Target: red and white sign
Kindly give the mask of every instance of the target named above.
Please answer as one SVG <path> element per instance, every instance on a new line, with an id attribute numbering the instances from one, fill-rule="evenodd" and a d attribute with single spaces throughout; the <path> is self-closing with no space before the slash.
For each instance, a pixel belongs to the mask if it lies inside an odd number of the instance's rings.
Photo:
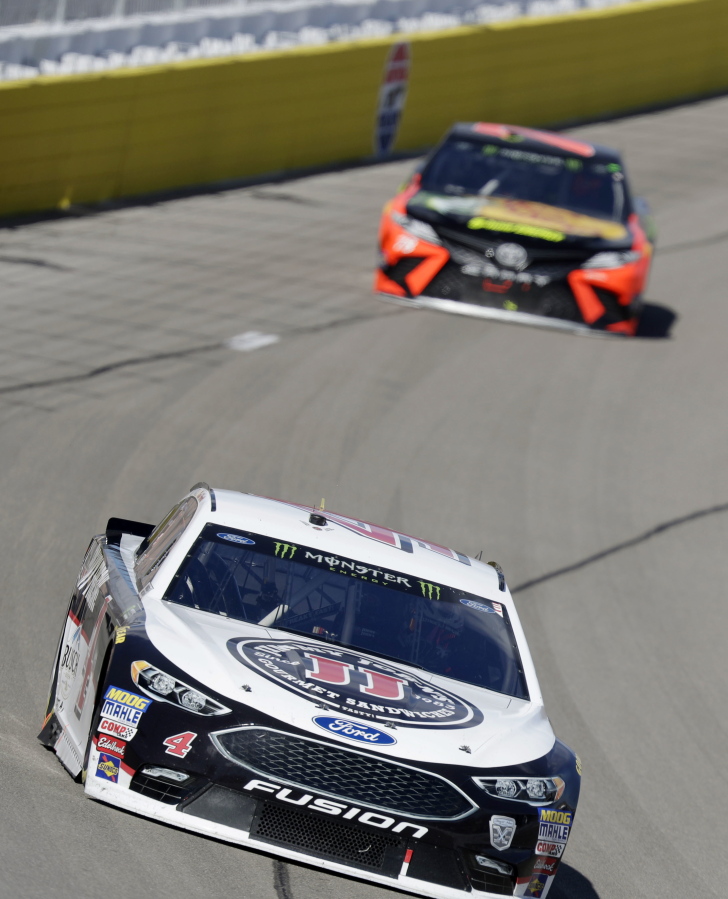
<path id="1" fill-rule="evenodd" d="M 536 845 L 536 854 L 547 856 L 558 858 L 562 856 L 565 848 L 565 844 L 539 840 Z"/>
<path id="2" fill-rule="evenodd" d="M 555 875 L 559 864 L 558 860 L 551 858 L 542 858 L 540 857 L 535 859 L 533 871 L 535 873 L 544 873 L 550 875 Z"/>
<path id="3" fill-rule="evenodd" d="M 116 738 L 101 734 L 97 738 L 97 748 L 101 751 L 111 752 L 120 758 L 123 758 L 125 753 L 126 743 Z"/>
<path id="4" fill-rule="evenodd" d="M 401 116 L 405 105 L 410 67 L 411 49 L 409 43 L 396 43 L 391 48 L 385 66 L 379 94 L 375 124 L 374 147 L 375 154 L 381 156 L 389 154 L 394 145 Z"/>
<path id="5" fill-rule="evenodd" d="M 113 736 L 120 740 L 129 741 L 137 734 L 137 728 L 106 718 L 101 718 L 99 725 L 99 732 Z"/>

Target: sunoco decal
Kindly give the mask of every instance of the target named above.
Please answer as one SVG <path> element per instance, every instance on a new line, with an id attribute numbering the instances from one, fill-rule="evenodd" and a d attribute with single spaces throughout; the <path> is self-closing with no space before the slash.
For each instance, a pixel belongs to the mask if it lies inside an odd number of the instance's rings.
<path id="1" fill-rule="evenodd" d="M 384 69 L 383 80 L 380 88 L 375 126 L 374 147 L 375 154 L 382 156 L 390 153 L 394 145 L 401 116 L 405 105 L 410 64 L 410 47 L 408 43 L 398 43 L 391 47 Z"/>
<path id="2" fill-rule="evenodd" d="M 102 752 L 99 756 L 95 774 L 102 779 L 107 780 L 113 783 L 117 783 L 121 763 L 120 759 L 112 755 Z"/>
<path id="3" fill-rule="evenodd" d="M 370 745 L 391 745 L 397 742 L 394 737 L 368 725 L 339 718 L 324 716 L 318 716 L 312 719 L 317 726 L 329 732 L 348 739 Z"/>
<path id="4" fill-rule="evenodd" d="M 370 720 L 395 722 L 400 726 L 437 727 L 453 728 L 474 726 L 482 722 L 482 715 L 478 709 L 452 693 L 435 687 L 413 674 L 364 654 L 295 641 L 249 640 L 234 638 L 227 642 L 228 651 L 241 663 L 282 687 L 349 716 L 361 716 Z"/>

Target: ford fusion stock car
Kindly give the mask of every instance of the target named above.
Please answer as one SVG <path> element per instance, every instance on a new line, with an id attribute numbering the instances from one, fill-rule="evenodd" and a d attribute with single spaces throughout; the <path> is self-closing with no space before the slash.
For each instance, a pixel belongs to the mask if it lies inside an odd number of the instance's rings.
<path id="1" fill-rule="evenodd" d="M 155 526 L 116 518 L 89 544 L 65 618 L 52 674 L 47 711 L 40 738 L 93 798 L 185 829 L 421 895 L 454 899 L 465 893 L 546 897 L 573 827 L 581 777 L 580 760 L 552 732 L 521 625 L 501 569 L 440 545 L 330 512 L 198 484 Z"/>
<path id="2" fill-rule="evenodd" d="M 455 125 L 395 198 L 385 206 L 379 232 L 380 260 L 374 287 L 383 297 L 406 304 L 572 330 L 633 335 L 637 330 L 653 249 L 653 226 L 646 201 L 632 198 L 622 160 L 616 151 L 555 133 L 499 124 L 476 123 Z"/>

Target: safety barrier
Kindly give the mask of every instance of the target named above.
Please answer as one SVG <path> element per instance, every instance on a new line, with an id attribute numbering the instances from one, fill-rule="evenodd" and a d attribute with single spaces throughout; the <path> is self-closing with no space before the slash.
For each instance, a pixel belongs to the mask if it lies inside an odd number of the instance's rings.
<path id="1" fill-rule="evenodd" d="M 39 78 L 0 85 L 0 215 L 95 203 L 115 198 L 359 160 L 374 155 L 375 120 L 394 132 L 398 110 L 401 114 L 394 150 L 412 151 L 432 145 L 453 120 L 490 120 L 545 125 L 627 111 L 728 89 L 728 4 L 723 0 L 660 0 L 606 10 L 409 36 L 409 73 L 392 61 L 392 38 L 79 76 Z M 382 86 L 384 67 L 397 96 Z M 383 98 L 389 109 L 377 110 Z"/>

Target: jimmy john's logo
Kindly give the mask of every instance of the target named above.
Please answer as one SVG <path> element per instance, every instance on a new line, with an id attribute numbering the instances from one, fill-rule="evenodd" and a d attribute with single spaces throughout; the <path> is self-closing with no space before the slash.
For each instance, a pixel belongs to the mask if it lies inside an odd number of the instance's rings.
<path id="1" fill-rule="evenodd" d="M 394 817 L 329 799 L 317 798 L 301 790 L 292 789 L 276 783 L 254 779 L 245 784 L 244 791 L 274 795 L 279 801 L 302 807 L 306 806 L 307 810 L 354 821 L 381 830 L 390 830 L 394 833 L 402 833 L 417 840 L 426 834 L 429 828 L 406 821 L 398 821 Z"/>
<path id="2" fill-rule="evenodd" d="M 228 641 L 227 648 L 238 661 L 285 689 L 303 696 L 323 707 L 339 713 L 405 726 L 446 727 L 470 727 L 478 724 L 483 720 L 480 711 L 459 697 L 399 668 L 370 656 L 345 650 L 319 646 L 300 641 L 250 640 L 236 638 Z"/>

